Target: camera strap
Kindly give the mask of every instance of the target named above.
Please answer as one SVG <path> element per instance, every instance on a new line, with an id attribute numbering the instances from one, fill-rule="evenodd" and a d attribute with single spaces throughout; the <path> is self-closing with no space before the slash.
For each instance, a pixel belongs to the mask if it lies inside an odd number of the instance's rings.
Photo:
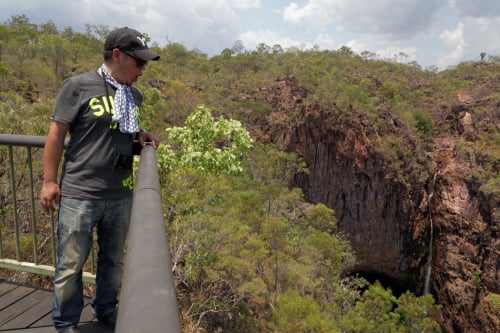
<path id="1" fill-rule="evenodd" d="M 113 105 L 111 101 L 111 96 L 109 92 L 108 83 L 107 83 L 105 78 L 104 73 L 100 73 L 98 69 L 97 74 L 102 77 L 104 87 L 106 94 L 105 98 L 106 98 L 105 104 L 106 103 L 107 103 L 110 111 L 110 121 L 109 128 L 111 132 L 113 148 L 113 152 L 116 156 L 114 163 L 114 165 L 116 168 L 118 159 L 124 156 L 126 156 L 120 153 L 120 149 L 118 147 L 117 133 L 116 132 L 118 129 L 113 126 L 114 125 L 118 126 L 118 124 L 113 124 L 113 114 L 114 110 Z"/>

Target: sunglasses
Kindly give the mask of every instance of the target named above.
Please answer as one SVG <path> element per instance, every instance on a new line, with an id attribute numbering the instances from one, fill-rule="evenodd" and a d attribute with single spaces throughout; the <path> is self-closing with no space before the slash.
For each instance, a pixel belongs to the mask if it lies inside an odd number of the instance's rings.
<path id="1" fill-rule="evenodd" d="M 148 61 L 146 60 L 140 59 L 135 57 L 131 54 L 125 51 L 121 50 L 119 51 L 134 59 L 138 68 L 141 68 L 147 65 Z"/>

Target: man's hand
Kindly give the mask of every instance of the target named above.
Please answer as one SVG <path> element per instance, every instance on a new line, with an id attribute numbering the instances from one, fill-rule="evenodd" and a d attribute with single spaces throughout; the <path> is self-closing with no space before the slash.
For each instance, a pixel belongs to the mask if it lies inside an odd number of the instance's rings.
<path id="1" fill-rule="evenodd" d="M 54 182 L 44 182 L 41 192 L 40 198 L 42 206 L 46 212 L 56 211 L 58 209 L 60 202 L 60 189 L 58 184 Z"/>
<path id="2" fill-rule="evenodd" d="M 159 140 L 153 133 L 144 131 L 142 131 L 138 133 L 137 138 L 142 148 L 143 147 L 144 147 L 146 143 L 146 142 L 150 142 L 152 146 L 156 149 L 158 148 L 159 144 Z"/>
<path id="3" fill-rule="evenodd" d="M 60 188 L 57 181 L 57 177 L 59 162 L 61 158 L 64 147 L 64 143 L 65 137 L 69 129 L 69 125 L 53 121 L 50 124 L 49 132 L 46 139 L 44 151 L 44 179 L 40 196 L 41 204 L 45 211 L 54 211 L 58 209 L 60 202 Z"/>

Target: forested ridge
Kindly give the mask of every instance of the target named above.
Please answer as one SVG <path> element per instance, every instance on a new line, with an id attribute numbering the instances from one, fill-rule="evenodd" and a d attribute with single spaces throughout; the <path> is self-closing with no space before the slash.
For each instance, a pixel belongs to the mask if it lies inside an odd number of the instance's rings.
<path id="1" fill-rule="evenodd" d="M 441 71 L 423 69 L 416 63 L 404 63 L 404 55 L 392 60 L 381 60 L 368 51 L 358 55 L 346 46 L 334 51 L 290 49 L 262 44 L 256 50 L 246 50 L 239 41 L 212 58 L 197 50 L 187 50 L 182 44 L 172 43 L 162 47 L 150 42 L 150 47 L 162 57 L 159 62 L 150 62 L 137 84 L 145 96 L 145 104 L 141 110 L 141 126 L 156 133 L 163 143 L 158 153 L 165 214 L 183 330 L 189 332 L 440 332 L 441 328 L 430 315 L 440 310 L 431 295 L 417 296 L 411 290 L 395 296 L 388 287 L 349 274 L 357 260 L 345 236 L 338 232 L 334 211 L 324 205 L 307 203 L 300 189 L 290 187 L 294 175 L 308 170 L 298 155 L 281 151 L 278 137 L 258 126 L 264 117 L 278 117 L 272 111 L 288 108 L 268 98 L 265 91 L 282 77 L 293 78 L 304 91 L 296 93 L 311 103 L 317 102 L 369 120 L 378 139 L 373 145 L 397 170 L 402 157 L 425 159 L 432 137 L 456 132 L 442 111 L 443 105 L 453 105 L 459 93 L 483 84 L 485 92 L 491 80 L 500 76 L 500 64 L 494 56 Z M 0 26 L 0 133 L 46 135 L 54 100 L 64 79 L 85 71 L 97 69 L 102 62 L 103 40 L 112 27 L 89 25 L 84 33 L 66 27 L 61 31 L 51 22 L 33 25 L 26 16 L 15 16 Z M 481 151 L 474 179 L 491 192 L 500 193 L 498 169 L 500 150 L 499 110 L 493 111 L 486 103 L 500 103 L 500 94 L 477 108 L 476 131 L 470 133 L 471 140 L 462 142 L 460 154 Z M 397 135 L 388 132 L 382 114 L 388 112 L 398 119 L 402 132 L 417 144 L 414 152 L 404 152 Z M 6 160 L 2 149 L 0 160 Z"/>

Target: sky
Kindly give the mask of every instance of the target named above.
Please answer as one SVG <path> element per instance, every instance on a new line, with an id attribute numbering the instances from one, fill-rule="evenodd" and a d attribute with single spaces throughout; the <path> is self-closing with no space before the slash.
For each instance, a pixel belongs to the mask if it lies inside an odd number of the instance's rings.
<path id="1" fill-rule="evenodd" d="M 170 43 L 180 43 L 190 50 L 198 50 L 210 56 L 219 55 L 225 48 L 232 48 L 239 40 L 246 50 L 253 51 L 261 42 L 270 47 L 279 44 L 285 50 L 292 47 L 302 49 L 337 50 L 343 46 L 348 46 L 357 54 L 367 51 L 381 59 L 390 59 L 403 62 L 416 62 L 423 68 L 445 69 L 465 61 L 479 61 L 483 52 L 487 56 L 500 56 L 500 0 L 266 0 L 45 0 L 0 0 L 0 23 L 6 23 L 13 15 L 26 15 L 31 23 L 40 24 L 52 21 L 61 31 L 67 26 L 84 33 L 86 24 L 107 26 L 111 28 L 127 26 L 148 34 L 158 46 L 163 47 Z"/>

